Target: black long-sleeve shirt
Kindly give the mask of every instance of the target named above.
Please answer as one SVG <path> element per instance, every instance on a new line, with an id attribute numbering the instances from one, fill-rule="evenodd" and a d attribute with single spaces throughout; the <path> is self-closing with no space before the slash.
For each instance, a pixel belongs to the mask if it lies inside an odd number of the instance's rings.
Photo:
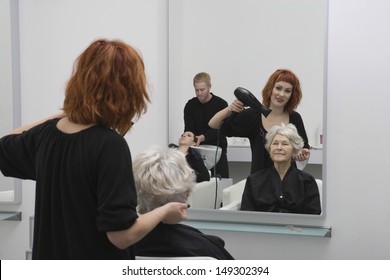
<path id="1" fill-rule="evenodd" d="M 189 100 L 186 104 L 184 110 L 184 121 L 185 127 L 184 131 L 189 131 L 193 132 L 196 136 L 203 134 L 205 137 L 205 141 L 201 143 L 204 144 L 217 145 L 218 137 L 218 129 L 213 129 L 209 127 L 208 123 L 213 116 L 218 112 L 228 106 L 228 103 L 223 99 L 217 96 L 212 94 L 212 98 L 206 103 L 201 103 L 196 96 Z M 227 141 L 226 136 L 220 133 L 218 146 L 220 146 L 226 153 L 227 145 Z"/>
<path id="2" fill-rule="evenodd" d="M 262 123 L 262 119 L 260 113 L 250 107 L 239 113 L 234 112 L 228 117 L 223 122 L 220 129 L 223 134 L 229 137 L 235 136 L 236 137 L 246 137 L 249 139 L 250 143 L 252 157 L 251 174 L 257 171 L 273 166 L 273 162 L 270 158 L 269 154 L 265 148 L 265 136 L 267 132 Z M 299 134 L 304 141 L 304 148 L 309 148 L 308 138 L 307 136 L 302 118 L 298 112 L 294 112 L 289 115 L 289 122 L 295 125 Z"/>

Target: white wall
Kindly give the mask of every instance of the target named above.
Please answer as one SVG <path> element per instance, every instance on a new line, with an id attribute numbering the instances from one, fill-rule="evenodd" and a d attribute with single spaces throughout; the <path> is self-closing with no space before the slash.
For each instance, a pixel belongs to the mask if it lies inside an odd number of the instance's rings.
<path id="1" fill-rule="evenodd" d="M 137 48 L 143 56 L 150 89 L 152 103 L 147 114 L 134 125 L 132 131 L 126 136 L 133 153 L 144 149 L 154 143 L 165 143 L 167 136 L 167 132 L 165 128 L 167 119 L 167 56 L 167 18 L 165 1 L 149 0 L 145 1 L 139 0 L 128 1 L 124 0 L 84 0 L 80 1 L 74 0 L 36 1 L 20 0 L 20 19 L 22 75 L 22 87 L 23 97 L 22 104 L 23 120 L 27 120 L 42 117 L 57 111 L 62 105 L 65 84 L 70 75 L 73 63 L 77 56 L 94 40 L 101 37 L 105 37 L 109 39 L 121 39 Z M 31 105 L 39 99 L 39 110 Z M 156 130 L 150 132 L 144 127 Z M 162 124 L 155 127 L 156 123 Z"/>
<path id="2" fill-rule="evenodd" d="M 390 116 L 388 105 L 390 101 L 390 89 L 386 85 L 389 77 L 390 61 L 390 19 L 387 14 L 390 9 L 390 2 L 385 0 L 329 0 L 329 34 L 327 116 L 327 151 L 326 155 L 327 205 L 327 214 L 325 224 L 332 226 L 332 237 L 320 239 L 270 235 L 241 234 L 238 239 L 235 233 L 216 233 L 222 236 L 235 256 L 242 258 L 271 259 L 390 259 L 390 204 L 388 200 L 390 193 L 388 174 L 390 169 L 390 152 L 389 145 L 390 131 L 388 127 Z"/>
<path id="3" fill-rule="evenodd" d="M 329 22 L 327 120 L 326 132 L 328 136 L 326 146 L 327 214 L 324 223 L 332 227 L 332 238 L 324 238 L 242 233 L 214 232 L 225 239 L 227 247 L 236 258 L 245 259 L 390 259 L 390 192 L 388 174 L 390 168 L 389 129 L 388 129 L 390 93 L 387 83 L 390 66 L 390 19 L 388 15 L 390 2 L 386 0 L 329 0 Z M 50 13 L 46 10 L 52 1 L 31 1 L 23 0 L 21 5 L 22 99 L 22 122 L 29 122 L 55 111 L 60 104 L 63 86 L 74 57 L 90 39 L 83 36 L 83 31 L 93 29 L 94 25 L 83 19 L 83 11 L 74 9 L 68 17 L 60 17 L 59 11 L 48 18 L 51 13 L 60 9 L 65 12 L 70 2 L 56 0 L 50 9 Z M 166 134 L 166 81 L 163 58 L 166 53 L 163 24 L 164 12 L 162 1 L 140 1 L 124 4 L 129 10 L 136 5 L 135 28 L 130 25 L 122 35 L 141 30 L 135 37 L 145 57 L 154 88 L 164 96 L 154 95 L 159 100 L 141 121 L 143 130 L 133 130 L 129 140 L 133 155 L 151 142 L 164 142 Z M 23 259 L 28 245 L 27 215 L 33 211 L 33 182 L 24 182 L 23 205 L 19 208 L 23 213 L 23 222 L 0 222 L 0 259 Z M 74 25 L 73 35 L 64 31 L 67 24 Z M 118 14 L 104 16 L 114 21 L 118 18 Z M 152 139 L 148 138 L 147 128 L 151 129 Z M 147 24 L 138 23 L 143 18 L 147 18 Z M 48 38 L 40 33 L 43 28 Z M 51 38 L 54 34 L 59 29 L 59 35 Z M 51 50 L 46 44 L 56 47 Z M 73 41 L 72 37 L 77 35 L 77 40 Z M 156 39 L 156 32 L 161 32 Z M 119 14 L 127 20 L 134 21 Z M 43 17 L 42 23 L 37 21 Z"/>
<path id="4" fill-rule="evenodd" d="M 74 60 L 91 42 L 99 37 L 106 37 L 110 39 L 121 39 L 139 49 L 144 59 L 149 84 L 152 103 L 148 108 L 148 112 L 139 120 L 135 124 L 130 132 L 126 136 L 133 157 L 138 153 L 152 145 L 167 145 L 167 89 L 168 85 L 167 70 L 168 51 L 167 40 L 167 1 L 155 0 L 50 0 L 44 1 L 32 0 L 19 0 L 21 65 L 22 123 L 28 123 L 57 112 L 62 105 L 66 81 L 70 76 Z M 21 206 L 0 206 L 0 210 L 17 210 L 23 213 L 22 222 L 0 222 L 0 259 L 24 259 L 25 252 L 28 248 L 28 216 L 34 212 L 34 183 L 26 180 L 23 184 L 23 202 Z"/>
<path id="5" fill-rule="evenodd" d="M 278 0 L 196 0 L 190 1 L 170 0 L 170 38 L 169 93 L 171 97 L 169 116 L 169 140 L 175 143 L 184 129 L 183 110 L 187 101 L 195 96 L 192 80 L 196 73 L 204 71 L 210 73 L 213 93 L 231 103 L 235 98 L 234 91 L 238 86 L 246 88 L 262 101 L 261 92 L 269 77 L 276 69 L 287 68 L 295 72 L 301 83 L 303 98 L 297 110 L 303 117 L 310 146 L 317 146 L 316 131 L 318 124 L 323 122 L 324 47 L 325 35 L 324 37 L 325 0 L 296 0 L 292 1 Z"/>

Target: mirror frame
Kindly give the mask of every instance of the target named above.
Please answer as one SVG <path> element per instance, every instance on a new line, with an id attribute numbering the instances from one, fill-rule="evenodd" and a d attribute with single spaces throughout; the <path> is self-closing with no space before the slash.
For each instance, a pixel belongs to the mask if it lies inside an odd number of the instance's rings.
<path id="1" fill-rule="evenodd" d="M 233 223 L 266 224 L 289 225 L 316 226 L 324 226 L 327 209 L 327 174 L 326 170 L 327 162 L 326 154 L 327 146 L 327 78 L 328 46 L 328 29 L 329 15 L 328 17 L 329 4 L 329 0 L 324 0 L 324 20 L 324 38 L 323 71 L 323 136 L 324 134 L 323 143 L 322 180 L 324 185 L 323 192 L 323 201 L 322 205 L 323 213 L 320 215 L 294 214 L 288 213 L 251 212 L 247 211 L 231 211 L 221 210 L 199 209 L 188 209 L 188 221 L 222 222 Z M 179 58 L 172 58 L 170 55 L 169 61 L 179 62 Z M 169 16 L 174 15 L 177 15 L 169 10 Z M 169 30 L 171 26 L 168 24 Z M 169 84 L 172 83 L 170 79 Z M 169 121 L 168 123 L 168 130 L 169 128 Z"/>
<path id="2" fill-rule="evenodd" d="M 20 58 L 19 35 L 19 0 L 5 0 L 9 3 L 4 2 L 9 8 L 9 15 L 4 21 L 4 29 L 6 34 L 2 34 L 2 38 L 5 38 L 5 44 L 8 44 L 6 51 L 6 56 L 11 58 L 10 70 L 4 62 L 0 67 L 6 67 L 0 71 L 6 73 L 11 77 L 10 81 L 6 81 L 6 83 L 11 83 L 5 87 L 13 89 L 8 93 L 12 95 L 12 106 L 13 110 L 12 123 L 13 128 L 21 126 L 21 95 L 20 72 Z M 22 202 L 22 181 L 19 179 L 12 179 L 13 183 L 14 197 L 14 201 L 0 201 L 0 205 L 19 204 Z"/>

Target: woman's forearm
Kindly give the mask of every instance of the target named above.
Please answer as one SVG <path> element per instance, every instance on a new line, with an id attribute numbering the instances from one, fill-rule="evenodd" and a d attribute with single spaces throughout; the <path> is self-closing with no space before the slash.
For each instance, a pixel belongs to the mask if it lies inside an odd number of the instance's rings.
<path id="1" fill-rule="evenodd" d="M 230 107 L 227 107 L 222 110 L 216 113 L 210 120 L 208 124 L 211 128 L 216 129 L 218 129 L 220 126 L 223 120 L 230 115 L 231 112 Z"/>

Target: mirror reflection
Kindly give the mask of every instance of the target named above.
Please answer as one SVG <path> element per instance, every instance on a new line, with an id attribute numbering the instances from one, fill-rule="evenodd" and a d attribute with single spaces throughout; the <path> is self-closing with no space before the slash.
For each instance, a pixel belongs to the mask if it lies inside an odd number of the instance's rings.
<path id="1" fill-rule="evenodd" d="M 262 0 L 226 1 L 222 0 L 204 1 L 185 1 L 171 0 L 169 10 L 169 89 L 170 94 L 169 127 L 169 141 L 173 143 L 184 130 L 183 113 L 186 102 L 195 96 L 193 81 L 194 74 L 205 71 L 211 75 L 211 92 L 232 104 L 236 98 L 233 93 L 237 87 L 246 88 L 262 101 L 262 91 L 270 75 L 277 69 L 291 69 L 299 78 L 302 91 L 302 99 L 296 110 L 302 117 L 307 136 L 307 144 L 311 147 L 309 161 L 297 162 L 297 167 L 312 175 L 316 180 L 318 187 L 322 191 L 322 136 L 326 38 L 326 18 L 327 0 L 313 1 L 307 0 L 289 1 L 285 0 L 269 1 Z M 235 136 L 228 138 L 227 156 L 229 163 L 229 178 L 221 178 L 217 184 L 211 179 L 210 184 L 218 185 L 214 207 L 229 210 L 239 209 L 237 198 L 241 199 L 247 176 L 251 173 L 252 155 L 249 139 Z"/>

